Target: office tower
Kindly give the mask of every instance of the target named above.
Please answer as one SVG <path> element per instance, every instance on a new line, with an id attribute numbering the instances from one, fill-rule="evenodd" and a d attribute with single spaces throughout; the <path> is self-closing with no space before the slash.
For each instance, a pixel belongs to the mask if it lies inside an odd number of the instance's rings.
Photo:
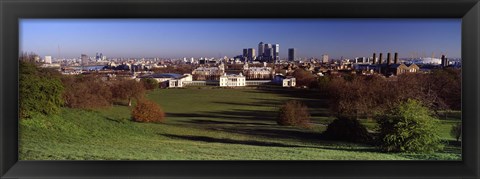
<path id="1" fill-rule="evenodd" d="M 264 54 L 264 50 L 265 46 L 264 48 L 264 43 L 262 42 L 261 41 L 258 45 L 258 56 L 263 56 Z"/>
<path id="2" fill-rule="evenodd" d="M 323 54 L 322 57 L 322 62 L 324 63 L 328 63 L 329 61 L 329 56 L 327 54 Z"/>
<path id="3" fill-rule="evenodd" d="M 272 44 L 264 44 L 264 52 L 263 57 L 267 60 L 271 60 L 273 55 L 273 53 Z"/>
<path id="4" fill-rule="evenodd" d="M 248 48 L 247 51 L 247 56 L 248 60 L 253 61 L 256 56 L 255 51 L 255 49 L 253 48 Z"/>
<path id="5" fill-rule="evenodd" d="M 296 54 L 295 55 L 296 51 L 295 48 L 289 48 L 288 51 L 288 60 L 290 61 L 294 61 L 296 57 L 295 58 Z"/>
<path id="6" fill-rule="evenodd" d="M 246 49 L 243 49 L 243 55 L 241 56 L 246 57 L 248 56 L 248 49 L 244 48 Z"/>
<path id="7" fill-rule="evenodd" d="M 273 50 L 273 60 L 275 61 L 280 60 L 279 57 L 279 44 L 275 44 L 272 46 Z"/>
<path id="8" fill-rule="evenodd" d="M 376 63 L 376 53 L 373 53 L 372 61 L 373 59 L 372 64 L 374 64 Z"/>

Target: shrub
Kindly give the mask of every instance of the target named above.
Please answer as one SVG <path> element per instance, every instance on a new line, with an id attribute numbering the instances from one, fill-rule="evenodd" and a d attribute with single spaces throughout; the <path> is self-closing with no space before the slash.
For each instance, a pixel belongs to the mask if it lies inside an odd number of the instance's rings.
<path id="1" fill-rule="evenodd" d="M 165 117 L 165 113 L 164 112 L 159 105 L 151 101 L 145 100 L 140 100 L 136 106 L 132 111 L 132 119 L 137 122 L 163 122 Z"/>
<path id="2" fill-rule="evenodd" d="M 456 125 L 452 126 L 450 133 L 453 138 L 454 136 L 457 142 L 458 142 L 462 136 L 462 127 L 461 123 L 457 123 Z"/>
<path id="3" fill-rule="evenodd" d="M 306 105 L 299 101 L 293 100 L 289 100 L 291 101 L 288 101 L 283 105 L 279 108 L 279 116 L 277 120 L 278 125 L 296 126 L 307 127 L 310 121 L 310 115 L 308 111 L 308 109 Z"/>
<path id="4" fill-rule="evenodd" d="M 153 90 L 159 87 L 159 83 L 154 79 L 150 78 L 145 78 L 141 79 L 141 81 L 143 85 L 146 90 Z"/>
<path id="5" fill-rule="evenodd" d="M 437 128 L 438 119 L 433 118 L 430 110 L 422 105 L 421 103 L 415 100 L 410 99 L 405 102 L 401 103 L 392 110 L 381 116 L 377 116 L 376 118 L 379 125 L 379 146 L 381 150 L 388 152 L 433 152 L 443 148 Z"/>
<path id="6" fill-rule="evenodd" d="M 367 142 L 371 141 L 371 136 L 368 132 L 365 126 L 362 125 L 359 121 L 354 118 L 343 117 L 339 117 L 330 123 L 327 127 L 327 129 L 323 134 L 327 139 L 338 140 L 353 142 Z"/>
<path id="7" fill-rule="evenodd" d="M 36 114 L 49 115 L 58 113 L 64 102 L 62 95 L 64 88 L 62 85 L 58 72 L 51 70 L 38 68 L 35 64 L 25 60 L 21 60 L 19 68 L 19 112 L 20 118 L 29 118 Z"/>

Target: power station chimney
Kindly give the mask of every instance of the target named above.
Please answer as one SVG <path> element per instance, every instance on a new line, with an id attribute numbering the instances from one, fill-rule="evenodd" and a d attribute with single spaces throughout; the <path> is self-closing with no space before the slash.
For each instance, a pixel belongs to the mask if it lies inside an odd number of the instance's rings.
<path id="1" fill-rule="evenodd" d="M 387 53 L 387 65 L 391 65 L 391 54 L 389 53 Z"/>
<path id="2" fill-rule="evenodd" d="M 442 55 L 441 58 L 441 66 L 444 67 L 448 66 L 448 63 L 446 58 L 445 55 Z"/>
<path id="3" fill-rule="evenodd" d="M 381 53 L 379 53 L 379 60 L 378 64 L 382 64 L 382 59 L 383 61 L 382 57 L 383 59 L 383 54 Z"/>
<path id="4" fill-rule="evenodd" d="M 399 62 L 398 52 L 395 52 L 394 57 L 394 63 L 396 64 L 400 63 Z"/>
<path id="5" fill-rule="evenodd" d="M 373 53 L 373 63 L 371 64 L 375 64 L 376 62 L 376 53 Z"/>

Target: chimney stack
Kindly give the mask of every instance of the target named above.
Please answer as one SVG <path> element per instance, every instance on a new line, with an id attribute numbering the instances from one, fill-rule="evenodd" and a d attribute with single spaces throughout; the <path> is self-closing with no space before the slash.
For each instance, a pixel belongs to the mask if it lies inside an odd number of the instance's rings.
<path id="1" fill-rule="evenodd" d="M 448 63 L 446 58 L 445 55 L 442 55 L 441 58 L 441 66 L 444 67 L 448 66 Z"/>
<path id="2" fill-rule="evenodd" d="M 372 64 L 375 64 L 376 62 L 376 53 L 373 53 L 373 60 Z"/>
<path id="3" fill-rule="evenodd" d="M 382 62 L 383 58 L 382 60 L 383 56 L 382 58 L 383 54 L 381 53 L 379 53 L 379 60 L 378 64 L 382 64 Z"/>
<path id="4" fill-rule="evenodd" d="M 391 65 L 391 54 L 389 53 L 387 53 L 387 65 Z"/>
<path id="5" fill-rule="evenodd" d="M 398 64 L 398 54 L 399 53 L 395 52 L 394 57 L 394 64 Z"/>

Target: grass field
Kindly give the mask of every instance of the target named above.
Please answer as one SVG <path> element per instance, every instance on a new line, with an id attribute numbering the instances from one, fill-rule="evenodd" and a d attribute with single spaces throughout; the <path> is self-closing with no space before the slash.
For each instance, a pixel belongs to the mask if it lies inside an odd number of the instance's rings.
<path id="1" fill-rule="evenodd" d="M 448 145 L 444 151 L 431 154 L 385 153 L 379 152 L 372 146 L 334 141 L 322 140 L 320 133 L 325 130 L 327 124 L 333 119 L 329 117 L 327 101 L 323 100 L 319 92 L 306 90 L 289 89 L 161 89 L 148 93 L 146 97 L 160 104 L 167 114 L 167 122 L 159 124 L 139 123 L 130 121 L 130 108 L 125 106 L 117 106 L 89 111 L 63 108 L 60 115 L 46 118 L 41 116 L 34 119 L 20 121 L 20 146 L 19 155 L 21 160 L 425 160 L 459 160 L 461 156 L 459 146 Z M 313 127 L 309 129 L 280 126 L 275 123 L 277 107 L 284 101 L 293 98 L 304 101 L 311 110 Z M 450 126 L 460 121 L 460 115 L 452 115 L 439 126 L 442 130 L 442 137 L 447 141 L 454 140 L 449 134 Z M 373 121 L 362 122 L 371 128 L 376 127 Z"/>

